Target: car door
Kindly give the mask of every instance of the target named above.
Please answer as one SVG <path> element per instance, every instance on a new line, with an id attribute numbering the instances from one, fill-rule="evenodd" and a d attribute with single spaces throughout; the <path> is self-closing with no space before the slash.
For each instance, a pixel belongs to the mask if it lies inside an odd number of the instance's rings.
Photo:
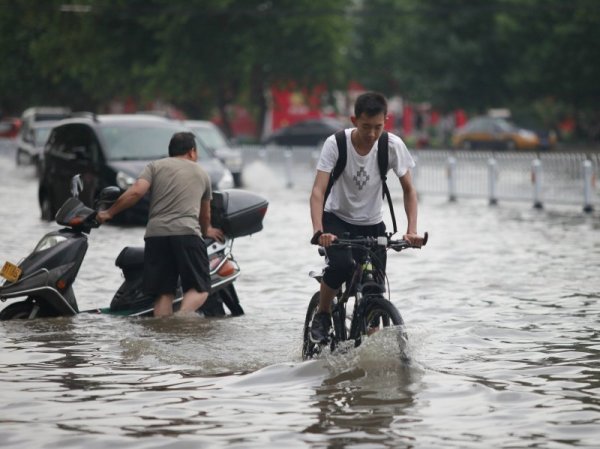
<path id="1" fill-rule="evenodd" d="M 481 131 L 479 135 L 478 134 L 478 139 L 481 143 L 480 147 L 487 148 L 493 148 L 497 147 L 499 138 L 497 130 L 492 120 L 486 118 L 481 121 L 480 127 Z"/>
<path id="2" fill-rule="evenodd" d="M 79 174 L 83 183 L 83 189 L 79 198 L 88 206 L 93 207 L 93 201 L 98 185 L 99 149 L 98 142 L 93 131 L 87 124 L 68 124 L 60 127 L 55 130 L 49 142 L 49 147 L 46 155 L 44 179 L 54 210 L 58 209 L 71 194 L 71 181 L 74 176 Z"/>

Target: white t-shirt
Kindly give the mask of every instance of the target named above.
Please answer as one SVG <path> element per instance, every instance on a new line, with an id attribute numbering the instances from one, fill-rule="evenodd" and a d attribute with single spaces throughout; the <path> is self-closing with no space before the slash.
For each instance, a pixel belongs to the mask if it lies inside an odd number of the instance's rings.
<path id="1" fill-rule="evenodd" d="M 324 210 L 333 213 L 341 219 L 351 224 L 358 225 L 371 225 L 379 223 L 383 220 L 383 191 L 381 177 L 378 166 L 377 154 L 378 150 L 377 141 L 367 155 L 363 156 L 358 154 L 351 141 L 351 133 L 353 129 L 346 129 L 347 155 L 347 161 L 344 171 L 335 182 L 327 199 Z M 408 170 L 415 166 L 414 161 L 403 141 L 396 135 L 389 133 L 389 158 L 388 167 L 399 177 L 404 176 Z M 317 166 L 317 170 L 329 173 L 333 171 L 339 155 L 335 135 L 331 135 L 325 142 Z"/>

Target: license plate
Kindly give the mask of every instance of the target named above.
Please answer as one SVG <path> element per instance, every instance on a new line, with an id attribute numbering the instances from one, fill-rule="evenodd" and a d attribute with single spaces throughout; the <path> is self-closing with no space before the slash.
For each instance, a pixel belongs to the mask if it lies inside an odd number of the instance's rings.
<path id="1" fill-rule="evenodd" d="M 6 279 L 11 282 L 16 282 L 21 277 L 22 271 L 19 267 L 9 262 L 6 262 L 0 271 L 0 275 Z"/>

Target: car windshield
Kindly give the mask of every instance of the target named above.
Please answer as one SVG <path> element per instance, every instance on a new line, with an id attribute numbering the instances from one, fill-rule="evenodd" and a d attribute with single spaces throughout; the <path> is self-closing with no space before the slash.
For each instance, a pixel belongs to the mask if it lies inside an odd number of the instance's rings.
<path id="1" fill-rule="evenodd" d="M 112 160 L 151 160 L 166 157 L 168 156 L 168 146 L 171 138 L 175 132 L 182 131 L 176 129 L 164 127 L 153 127 L 148 125 L 130 126 L 109 126 L 103 127 L 100 131 L 106 143 L 106 151 L 107 159 Z M 197 140 L 198 160 L 209 160 L 212 156 L 205 147 Z"/>
<path id="2" fill-rule="evenodd" d="M 34 142 L 36 146 L 42 146 L 45 144 L 52 129 L 52 127 L 37 127 L 35 131 L 35 142 Z"/>
<path id="3" fill-rule="evenodd" d="M 224 147 L 228 146 L 228 145 L 223 135 L 217 129 L 206 127 L 192 127 L 192 129 L 202 140 L 206 145 L 212 148 L 217 148 Z"/>
<path id="4" fill-rule="evenodd" d="M 518 128 L 514 124 L 506 120 L 499 120 L 495 122 L 497 126 L 501 131 L 506 132 L 513 132 Z"/>

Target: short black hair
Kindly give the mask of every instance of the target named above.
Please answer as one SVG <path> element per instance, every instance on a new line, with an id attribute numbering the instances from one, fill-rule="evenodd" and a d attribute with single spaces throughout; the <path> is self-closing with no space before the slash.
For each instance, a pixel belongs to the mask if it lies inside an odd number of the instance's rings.
<path id="1" fill-rule="evenodd" d="M 354 114 L 358 119 L 364 112 L 369 118 L 382 113 L 387 116 L 387 101 L 383 95 L 377 92 L 367 92 L 362 94 L 356 99 L 354 107 Z"/>
<path id="2" fill-rule="evenodd" d="M 176 132 L 172 137 L 169 144 L 169 156 L 180 156 L 186 154 L 190 150 L 196 146 L 195 135 L 191 132 Z"/>

